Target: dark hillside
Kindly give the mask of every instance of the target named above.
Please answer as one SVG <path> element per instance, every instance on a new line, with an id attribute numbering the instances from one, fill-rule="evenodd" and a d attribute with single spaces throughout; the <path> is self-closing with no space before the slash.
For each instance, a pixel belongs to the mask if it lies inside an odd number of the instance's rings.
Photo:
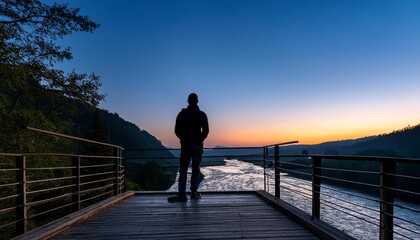
<path id="1" fill-rule="evenodd" d="M 420 124 L 413 127 L 407 127 L 403 129 L 387 134 L 381 135 L 374 139 L 367 141 L 363 143 L 359 143 L 355 144 L 350 148 L 352 152 L 356 153 L 368 150 L 381 150 L 390 152 L 391 151 L 395 153 L 399 156 L 410 158 L 420 158 Z"/>
<path id="2" fill-rule="evenodd" d="M 164 190 L 168 188 L 174 183 L 177 171 L 178 161 L 174 160 L 171 152 L 164 147 L 160 141 L 146 131 L 141 129 L 134 124 L 123 119 L 117 113 L 110 113 L 105 110 L 100 110 L 101 116 L 103 123 L 107 128 L 109 136 L 108 142 L 114 144 L 122 146 L 125 150 L 124 155 L 126 167 L 126 173 L 131 180 L 137 185 L 133 187 L 136 190 Z M 82 108 L 83 113 L 74 118 L 75 126 L 73 132 L 74 135 L 88 138 L 93 116 L 93 112 Z M 135 149 L 160 149 L 156 150 L 140 151 Z M 162 166 L 169 166 L 169 168 L 162 168 Z M 149 157 L 151 159 L 144 159 Z"/>
<path id="3" fill-rule="evenodd" d="M 281 147 L 280 150 L 282 154 L 300 154 L 304 151 L 310 154 L 329 154 L 333 155 L 348 154 L 352 154 L 348 149 L 352 146 L 356 144 L 360 144 L 362 145 L 366 142 L 374 139 L 377 137 L 373 136 L 372 137 L 368 137 L 357 139 L 345 140 L 326 142 L 318 144 L 308 145 L 310 144 L 301 144 Z"/>
<path id="4" fill-rule="evenodd" d="M 386 134 L 382 134 L 380 135 L 351 140 L 347 140 L 328 142 L 312 145 L 297 145 L 281 147 L 280 150 L 282 154 L 301 154 L 304 150 L 311 154 L 346 155 L 364 155 L 361 153 L 367 153 L 367 155 L 388 156 L 393 157 L 397 156 L 411 158 L 420 158 L 420 124 L 413 127 L 408 127 Z"/>

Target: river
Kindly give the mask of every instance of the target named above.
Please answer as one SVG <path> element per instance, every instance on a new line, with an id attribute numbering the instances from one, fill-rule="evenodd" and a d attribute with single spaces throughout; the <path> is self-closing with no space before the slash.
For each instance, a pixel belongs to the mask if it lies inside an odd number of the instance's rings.
<path id="1" fill-rule="evenodd" d="M 321 188 L 321 219 L 339 229 L 358 239 L 379 239 L 379 204 L 376 197 L 354 190 L 323 184 Z M 200 191 L 231 191 L 260 190 L 264 190 L 264 168 L 250 163 L 237 160 L 225 160 L 226 164 L 222 166 L 214 166 L 202 167 L 201 171 L 205 177 L 200 184 Z M 281 177 L 282 186 L 300 192 L 300 195 L 293 192 L 282 187 L 281 192 L 281 199 L 309 213 L 311 212 L 311 200 L 302 195 L 307 195 L 311 196 L 311 182 L 282 174 Z M 398 225 L 403 228 L 394 227 L 394 239 L 420 239 L 420 229 L 416 226 L 396 218 L 394 218 L 394 225 Z M 408 209 L 396 207 L 393 214 L 399 218 L 416 223 L 420 223 L 420 214 L 414 212 Z M 410 203 L 398 200 L 396 200 L 396 204 L 411 208 L 420 211 L 420 205 Z M 269 192 L 273 193 L 274 189 L 272 181 L 268 187 Z M 177 191 L 177 182 L 168 190 L 169 191 Z"/>

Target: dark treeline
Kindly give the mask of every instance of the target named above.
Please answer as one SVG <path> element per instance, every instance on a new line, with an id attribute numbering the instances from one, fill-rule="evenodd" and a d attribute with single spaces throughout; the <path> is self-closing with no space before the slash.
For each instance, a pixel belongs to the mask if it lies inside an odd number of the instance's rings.
<path id="1" fill-rule="evenodd" d="M 353 140 L 331 142 L 315 145 L 300 145 L 282 148 L 282 152 L 297 154 L 299 150 L 303 154 L 347 155 L 374 156 L 409 158 L 420 159 L 420 125 L 411 126 L 386 134 Z M 380 166 L 378 162 L 372 161 L 323 159 L 322 163 L 323 167 L 337 169 L 347 169 L 354 170 L 354 172 L 331 170 L 322 169 L 323 175 L 327 177 L 340 179 L 346 181 L 337 181 L 330 179 L 324 179 L 323 182 L 335 185 L 359 190 L 371 194 L 378 195 L 379 191 L 377 188 L 355 184 L 350 182 L 355 181 L 370 184 L 379 185 L 379 178 Z M 415 192 L 419 195 L 420 182 L 417 178 L 420 178 L 420 164 L 408 163 L 398 163 L 396 167 L 398 175 L 410 176 L 414 178 L 398 176 L 396 178 L 396 188 L 404 190 L 400 192 L 396 192 L 396 196 L 414 202 L 420 200 L 420 196 L 411 194 L 403 191 Z M 282 167 L 308 173 L 310 173 L 310 168 L 304 168 L 297 166 L 286 164 Z M 310 166 L 310 160 L 304 158 L 299 159 L 288 159 L 288 162 L 306 165 Z M 298 174 L 290 173 L 291 175 L 309 180 L 311 178 Z"/>
<path id="2" fill-rule="evenodd" d="M 344 155 L 362 155 L 363 152 L 368 155 L 389 156 L 393 157 L 397 156 L 407 158 L 413 158 L 420 159 L 420 134 L 420 124 L 406 127 L 405 128 L 388 133 L 375 136 L 371 136 L 357 139 L 327 142 L 319 144 L 307 145 L 300 144 L 298 145 L 281 147 L 281 153 L 288 154 L 300 154 L 304 151 L 313 154 Z"/>

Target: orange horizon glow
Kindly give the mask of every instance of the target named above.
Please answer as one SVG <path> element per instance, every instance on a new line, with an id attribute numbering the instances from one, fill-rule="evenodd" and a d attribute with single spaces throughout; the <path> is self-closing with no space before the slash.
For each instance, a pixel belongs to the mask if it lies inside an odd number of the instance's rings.
<path id="1" fill-rule="evenodd" d="M 375 128 L 368 129 L 367 127 L 354 129 L 340 129 L 332 128 L 328 131 L 324 128 L 319 128 L 311 130 L 307 129 L 302 129 L 301 133 L 305 134 L 299 134 L 299 131 L 290 130 L 286 131 L 281 129 L 268 131 L 243 131 L 219 132 L 211 132 L 208 138 L 205 142 L 205 147 L 225 146 L 226 147 L 255 147 L 291 141 L 299 141 L 299 144 L 318 144 L 326 142 L 346 140 L 356 139 L 390 133 L 394 131 L 399 130 L 408 126 L 391 126 L 393 125 L 387 127 L 379 125 Z M 164 145 L 168 147 L 176 148 L 180 147 L 178 139 L 174 136 L 167 136 L 168 142 L 163 142 Z"/>

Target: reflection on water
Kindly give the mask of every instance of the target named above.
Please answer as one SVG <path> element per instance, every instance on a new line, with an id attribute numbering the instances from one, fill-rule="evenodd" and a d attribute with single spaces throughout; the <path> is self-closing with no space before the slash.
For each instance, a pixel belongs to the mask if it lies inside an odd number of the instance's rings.
<path id="1" fill-rule="evenodd" d="M 230 191 L 253 190 L 264 190 L 264 181 L 263 168 L 255 165 L 251 163 L 244 162 L 236 160 L 225 160 L 226 165 L 220 166 L 213 166 L 205 167 L 201 168 L 201 171 L 204 176 L 204 180 L 200 184 L 200 191 Z M 177 182 L 167 191 L 177 191 Z M 188 180 L 187 186 L 190 186 L 189 179 Z"/>
<path id="2" fill-rule="evenodd" d="M 321 219 L 341 230 L 358 239 L 379 239 L 379 203 L 376 198 L 357 191 L 329 185 L 322 185 L 321 192 Z M 200 184 L 200 191 L 231 191 L 264 190 L 264 169 L 251 163 L 234 160 L 225 160 L 227 165 L 203 167 L 201 170 L 204 176 L 204 180 Z M 282 173 L 281 178 L 281 199 L 303 210 L 309 214 L 311 213 L 311 182 L 292 177 Z M 420 239 L 420 231 L 416 226 L 403 221 L 399 219 L 394 219 L 394 239 Z M 408 220 L 414 223 L 420 223 L 420 215 L 408 210 L 396 207 L 394 213 L 397 217 Z M 420 209 L 420 205 L 413 204 L 400 201 L 396 201 L 396 204 L 407 206 L 414 209 Z M 273 173 L 271 170 L 268 177 L 271 180 L 268 189 L 271 194 L 274 190 Z M 177 182 L 168 190 L 169 191 L 177 191 Z M 419 232 L 418 235 L 410 231 Z"/>

